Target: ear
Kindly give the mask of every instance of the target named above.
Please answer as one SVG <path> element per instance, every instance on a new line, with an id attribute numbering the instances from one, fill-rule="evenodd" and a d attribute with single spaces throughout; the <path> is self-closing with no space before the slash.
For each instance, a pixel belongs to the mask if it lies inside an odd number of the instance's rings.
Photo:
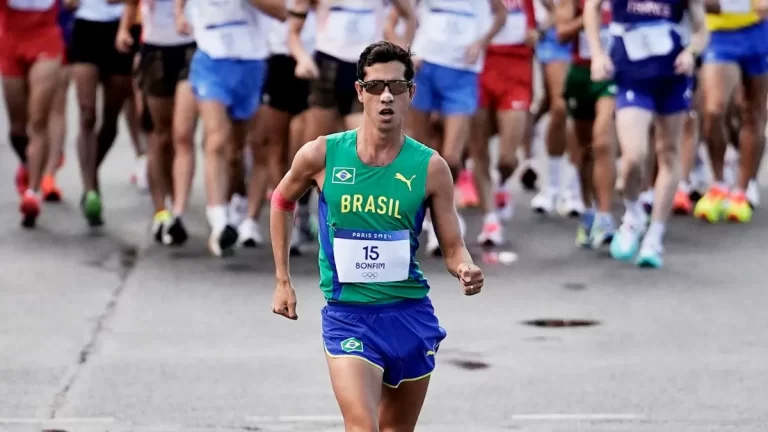
<path id="1" fill-rule="evenodd" d="M 417 87 L 415 83 L 413 83 L 409 89 L 409 97 L 410 101 L 412 101 L 415 95 L 416 91 L 416 87 Z"/>
<path id="2" fill-rule="evenodd" d="M 363 98 L 364 96 L 363 94 L 365 90 L 362 87 L 356 79 L 355 84 L 355 86 L 359 102 L 362 103 L 364 102 Z"/>

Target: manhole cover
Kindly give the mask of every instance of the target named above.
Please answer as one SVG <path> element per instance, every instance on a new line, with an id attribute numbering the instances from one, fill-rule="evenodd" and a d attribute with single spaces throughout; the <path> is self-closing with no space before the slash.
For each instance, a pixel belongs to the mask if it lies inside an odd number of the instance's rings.
<path id="1" fill-rule="evenodd" d="M 563 284 L 564 289 L 575 290 L 583 290 L 587 288 L 587 286 L 585 283 L 575 282 L 570 282 Z"/>
<path id="2" fill-rule="evenodd" d="M 563 327 L 583 327 L 599 325 L 600 321 L 581 319 L 535 319 L 533 320 L 523 321 L 523 324 L 531 326 L 540 327 L 558 328 Z"/>

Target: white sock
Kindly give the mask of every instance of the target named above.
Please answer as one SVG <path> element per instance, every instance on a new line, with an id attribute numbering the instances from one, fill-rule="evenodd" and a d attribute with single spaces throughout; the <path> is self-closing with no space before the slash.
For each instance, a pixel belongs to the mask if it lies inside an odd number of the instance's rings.
<path id="1" fill-rule="evenodd" d="M 558 190 L 561 185 L 561 177 L 563 161 L 563 156 L 550 156 L 549 161 L 549 184 L 552 189 Z"/>
<path id="2" fill-rule="evenodd" d="M 661 245 L 662 241 L 665 231 L 665 224 L 662 222 L 652 221 L 645 235 L 644 242 L 646 241 L 653 245 Z"/>
<path id="3" fill-rule="evenodd" d="M 499 220 L 498 216 L 496 212 L 489 212 L 484 215 L 484 224 L 498 224 Z"/>
<path id="4" fill-rule="evenodd" d="M 640 201 L 634 201 L 626 199 L 624 200 L 625 210 L 625 217 L 632 221 L 637 222 L 641 221 L 644 214 L 644 210 Z"/>
<path id="5" fill-rule="evenodd" d="M 206 209 L 206 215 L 207 219 L 212 231 L 216 232 L 223 231 L 227 224 L 228 218 L 227 216 L 228 210 L 226 205 L 218 205 L 216 206 L 208 206 Z"/>

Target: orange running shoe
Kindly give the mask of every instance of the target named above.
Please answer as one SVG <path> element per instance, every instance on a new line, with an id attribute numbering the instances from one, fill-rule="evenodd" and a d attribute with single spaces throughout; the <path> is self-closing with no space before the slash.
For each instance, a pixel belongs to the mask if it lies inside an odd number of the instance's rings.
<path id="1" fill-rule="evenodd" d="M 41 190 L 43 197 L 46 202 L 60 202 L 62 198 L 62 194 L 59 188 L 56 183 L 55 177 L 47 173 L 43 178 L 41 182 Z"/>
<path id="2" fill-rule="evenodd" d="M 40 201 L 37 195 L 29 189 L 22 196 L 20 204 L 20 211 L 22 215 L 22 224 L 24 227 L 31 228 L 35 226 L 36 220 L 40 213 L 41 208 L 40 205 Z"/>
<path id="3" fill-rule="evenodd" d="M 679 215 L 690 215 L 693 210 L 693 204 L 690 198 L 688 193 L 678 189 L 674 197 L 673 206 L 673 213 Z"/>
<path id="4" fill-rule="evenodd" d="M 462 170 L 456 183 L 456 188 L 458 192 L 459 203 L 459 207 L 477 207 L 479 204 L 479 198 L 478 194 L 471 171 L 465 169 Z"/>

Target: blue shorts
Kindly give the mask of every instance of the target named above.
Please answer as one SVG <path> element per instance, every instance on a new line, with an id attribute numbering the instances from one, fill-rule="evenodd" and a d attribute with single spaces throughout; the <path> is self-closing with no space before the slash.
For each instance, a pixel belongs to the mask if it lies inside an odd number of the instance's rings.
<path id="1" fill-rule="evenodd" d="M 383 371 L 383 384 L 395 388 L 402 382 L 419 380 L 430 375 L 435 367 L 435 356 L 441 342 L 446 336 L 446 331 L 440 326 L 429 297 L 416 300 L 406 300 L 391 304 L 375 305 L 366 305 L 343 303 L 329 303 L 322 311 L 322 335 L 326 353 L 329 357 L 357 357 L 375 366 Z"/>
<path id="2" fill-rule="evenodd" d="M 256 112 L 260 104 L 267 65 L 266 60 L 215 59 L 198 49 L 194 55 L 190 64 L 190 74 L 189 79 L 194 93 L 199 101 L 211 100 L 221 102 L 227 109 L 228 113 L 233 120 L 249 120 Z"/>
<path id="3" fill-rule="evenodd" d="M 629 107 L 641 108 L 660 115 L 670 115 L 689 111 L 692 105 L 693 85 L 693 77 L 685 76 L 671 76 L 669 77 L 642 81 L 617 83 L 616 110 Z"/>
<path id="4" fill-rule="evenodd" d="M 709 45 L 702 55 L 704 63 L 737 63 L 745 75 L 749 77 L 756 76 L 768 73 L 768 20 L 742 29 L 726 31 L 712 31 Z"/>
<path id="5" fill-rule="evenodd" d="M 472 115 L 477 111 L 479 92 L 479 74 L 472 71 L 450 68 L 430 63 L 424 62 L 415 76 L 416 92 L 411 104 L 413 108 L 423 112 L 437 112 L 443 115 Z"/>
<path id="6" fill-rule="evenodd" d="M 572 58 L 572 51 L 570 43 L 562 44 L 557 40 L 556 33 L 553 27 L 547 31 L 537 45 L 535 52 L 536 57 L 541 64 L 547 64 L 553 62 L 570 62 Z"/>

